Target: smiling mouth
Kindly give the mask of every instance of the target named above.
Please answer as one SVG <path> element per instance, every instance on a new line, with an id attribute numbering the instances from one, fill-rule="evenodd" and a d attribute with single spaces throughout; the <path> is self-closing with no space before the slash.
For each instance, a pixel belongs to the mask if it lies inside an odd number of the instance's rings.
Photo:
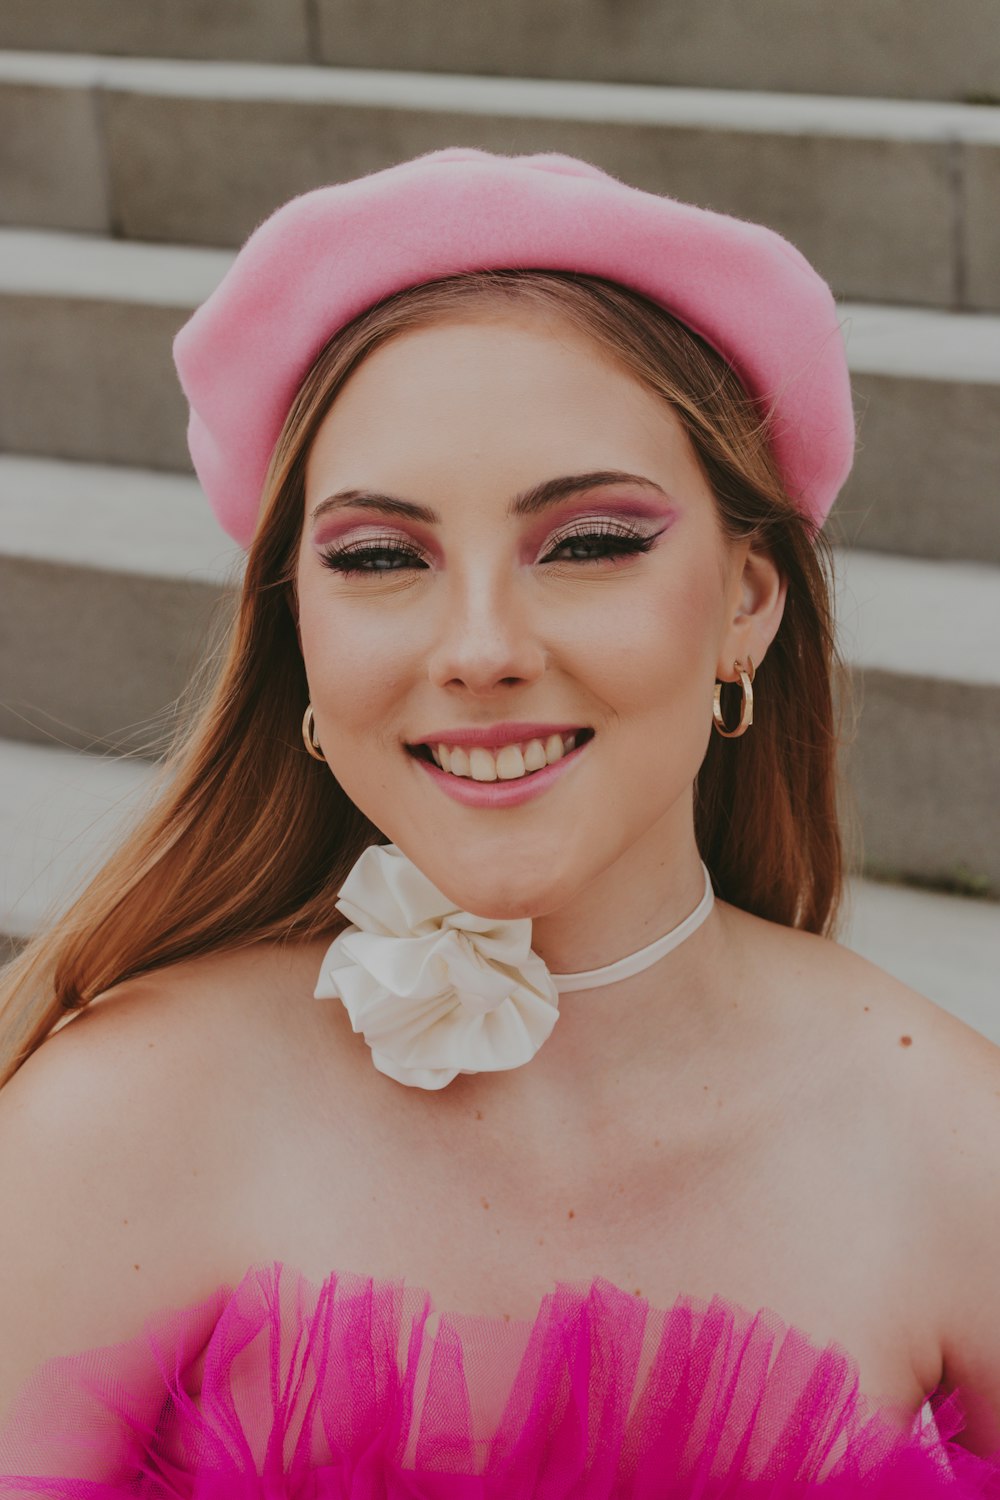
<path id="1" fill-rule="evenodd" d="M 429 745 L 423 743 L 419 744 L 408 744 L 404 747 L 410 755 L 435 767 L 440 773 L 442 769 L 439 762 L 435 758 Z M 574 749 L 579 749 L 595 737 L 595 731 L 588 726 L 576 731 Z M 511 778 L 499 778 L 500 782 L 530 779 L 541 770 L 550 769 L 551 763 Z M 471 781 L 480 785 L 479 779 L 470 775 L 447 772 L 444 774 L 455 775 L 456 780 Z"/>

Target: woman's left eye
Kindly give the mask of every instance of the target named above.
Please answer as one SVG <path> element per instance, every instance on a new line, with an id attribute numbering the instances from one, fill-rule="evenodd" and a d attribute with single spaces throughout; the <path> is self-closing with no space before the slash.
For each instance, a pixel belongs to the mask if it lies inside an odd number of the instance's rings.
<path id="1" fill-rule="evenodd" d="M 645 553 L 652 547 L 655 538 L 630 529 L 602 527 L 583 532 L 571 533 L 561 538 L 542 561 L 594 562 Z M 422 559 L 409 548 L 388 544 L 363 543 L 321 554 L 323 566 L 345 575 L 375 576 L 406 570 L 422 563 Z M 590 544 L 599 549 L 586 555 L 560 559 L 554 555 L 568 547 L 581 547 Z M 377 561 L 390 559 L 389 566 L 376 566 Z M 393 566 L 391 559 L 399 559 L 399 566 Z"/>
<path id="2" fill-rule="evenodd" d="M 589 531 L 570 533 L 556 543 L 554 551 L 558 552 L 567 547 L 596 544 L 600 550 L 587 556 L 567 559 L 571 561 L 600 561 L 607 557 L 613 558 L 648 552 L 656 538 L 634 530 L 614 527 L 599 527 Z M 545 560 L 552 560 L 554 555 L 551 551 Z"/>

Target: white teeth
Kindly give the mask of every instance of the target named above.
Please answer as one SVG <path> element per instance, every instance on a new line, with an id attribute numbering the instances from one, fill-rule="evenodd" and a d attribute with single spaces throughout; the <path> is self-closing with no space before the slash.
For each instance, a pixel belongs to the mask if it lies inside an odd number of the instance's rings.
<path id="1" fill-rule="evenodd" d="M 535 739 L 528 742 L 523 753 L 524 767 L 527 772 L 533 772 L 541 769 L 547 764 L 545 749 L 540 740 Z"/>
<path id="2" fill-rule="evenodd" d="M 481 747 L 472 747 L 469 752 L 470 770 L 471 778 L 482 782 L 498 780 L 495 758 L 491 752 Z"/>
<path id="3" fill-rule="evenodd" d="M 545 741 L 545 749 L 547 762 L 551 764 L 562 757 L 565 752 L 565 744 L 562 736 L 558 734 L 553 734 Z"/>
<path id="4" fill-rule="evenodd" d="M 494 756 L 493 752 L 482 747 L 475 747 L 468 751 L 461 747 L 449 747 L 443 743 L 429 748 L 434 762 L 444 771 L 483 782 L 518 779 L 560 759 L 575 747 L 576 734 L 561 735 L 553 734 L 544 741 L 537 738 L 518 744 L 512 744 L 501 747 Z"/>

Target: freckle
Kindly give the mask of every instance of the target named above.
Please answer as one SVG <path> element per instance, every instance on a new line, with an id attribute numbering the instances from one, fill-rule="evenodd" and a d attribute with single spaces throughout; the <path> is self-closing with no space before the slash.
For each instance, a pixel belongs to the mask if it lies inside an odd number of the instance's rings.
<path id="1" fill-rule="evenodd" d="M 139 1264 L 134 1263 L 133 1269 L 137 1270 L 141 1269 L 140 1268 Z"/>
<path id="2" fill-rule="evenodd" d="M 123 1224 L 127 1225 L 129 1221 L 127 1219 L 123 1219 Z"/>
<path id="3" fill-rule="evenodd" d="M 572 1208 L 568 1212 L 568 1218 L 571 1219 L 575 1217 L 575 1212 Z"/>
<path id="4" fill-rule="evenodd" d="M 634 1288 L 634 1296 L 638 1297 L 642 1296 L 641 1288 Z"/>
<path id="5" fill-rule="evenodd" d="M 510 1322 L 511 1316 L 507 1311 L 502 1314 L 504 1321 Z"/>
<path id="6" fill-rule="evenodd" d="M 545 1241 L 544 1242 L 544 1238 L 538 1238 L 537 1242 L 539 1246 L 544 1245 Z"/>
<path id="7" fill-rule="evenodd" d="M 865 1012 L 869 1012 L 870 1010 L 870 1006 L 866 1005 L 863 1007 Z"/>
<path id="8" fill-rule="evenodd" d="M 148 1048 L 153 1048 L 155 1045 L 155 1043 L 151 1042 L 147 1044 Z"/>
<path id="9" fill-rule="evenodd" d="M 489 1204 L 488 1200 L 483 1196 L 480 1201 L 483 1209 L 489 1209 Z"/>
<path id="10" fill-rule="evenodd" d="M 483 1114 L 481 1110 L 477 1109 L 475 1112 L 475 1117 L 478 1121 L 483 1119 Z"/>
<path id="11" fill-rule="evenodd" d="M 909 1047 L 912 1043 L 912 1037 L 908 1035 L 904 1035 L 900 1037 L 900 1045 Z"/>

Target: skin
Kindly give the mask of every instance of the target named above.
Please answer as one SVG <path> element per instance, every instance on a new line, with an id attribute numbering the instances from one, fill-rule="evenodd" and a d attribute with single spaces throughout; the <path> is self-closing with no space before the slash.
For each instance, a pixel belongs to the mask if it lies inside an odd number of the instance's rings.
<path id="1" fill-rule="evenodd" d="M 119 985 L 49 1039 L 0 1094 L 0 1201 L 19 1201 L 31 1236 L 0 1222 L 0 1256 L 12 1286 L 44 1286 L 45 1295 L 1 1305 L 0 1400 L 45 1356 L 131 1336 L 148 1316 L 239 1282 L 249 1265 L 279 1258 L 318 1282 L 338 1268 L 427 1288 L 437 1309 L 530 1321 L 555 1281 L 603 1277 L 665 1309 L 681 1294 L 770 1310 L 820 1347 L 834 1339 L 856 1363 L 862 1393 L 906 1426 L 942 1376 L 974 1397 L 968 1446 L 998 1446 L 1000 1289 L 994 1257 L 1000 1238 L 1000 1048 L 838 943 L 764 921 L 719 900 L 702 928 L 658 963 L 618 985 L 561 996 L 559 1024 L 530 1065 L 504 1073 L 461 1075 L 439 1093 L 403 1087 L 378 1072 L 342 1006 L 311 998 L 326 940 L 204 955 Z M 532 917 L 532 944 L 555 973 L 598 967 L 646 944 L 690 913 L 704 888 L 693 834 L 692 785 L 710 736 L 713 683 L 750 654 L 762 696 L 785 591 L 769 558 L 721 536 L 706 481 L 673 413 L 570 325 L 507 313 L 445 322 L 395 338 L 358 367 L 325 418 L 310 455 L 296 580 L 299 633 L 319 738 L 331 771 L 366 815 L 458 905 L 497 917 Z M 516 809 L 471 809 L 449 799 L 402 747 L 428 730 L 511 718 L 580 722 L 597 730 L 574 773 Z M 565 532 L 624 520 L 615 507 L 641 495 L 629 485 L 578 496 L 540 517 L 507 517 L 515 493 L 555 476 L 599 469 L 644 475 L 664 490 L 640 528 L 659 537 L 649 552 L 624 561 L 546 561 Z M 320 561 L 331 546 L 387 539 L 413 548 L 427 565 L 373 577 L 340 577 Z M 344 487 L 384 491 L 436 509 L 436 527 L 350 510 L 312 522 L 315 506 Z"/>

